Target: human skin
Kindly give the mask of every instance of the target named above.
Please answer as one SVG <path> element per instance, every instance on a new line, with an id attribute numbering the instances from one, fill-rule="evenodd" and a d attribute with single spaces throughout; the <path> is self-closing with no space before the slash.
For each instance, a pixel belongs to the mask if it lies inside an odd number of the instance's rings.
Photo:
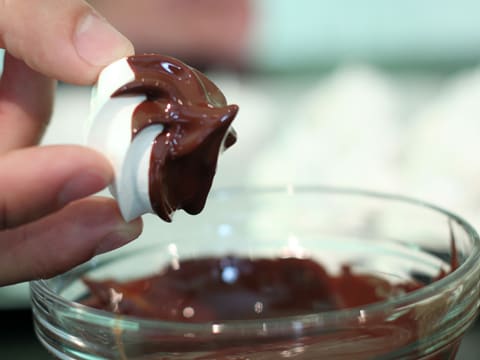
<path id="1" fill-rule="evenodd" d="M 34 1 L 0 0 L 0 47 L 6 49 L 4 71 L 0 84 L 0 285 L 47 277 L 63 272 L 101 253 L 119 247 L 137 237 L 142 229 L 141 219 L 128 223 L 124 223 L 114 200 L 89 196 L 104 188 L 111 182 L 113 174 L 110 164 L 102 155 L 90 149 L 79 146 L 37 146 L 51 116 L 56 80 L 85 85 L 94 83 L 103 67 L 118 58 L 133 54 L 133 45 L 85 2 L 80 0 L 40 0 Z"/>

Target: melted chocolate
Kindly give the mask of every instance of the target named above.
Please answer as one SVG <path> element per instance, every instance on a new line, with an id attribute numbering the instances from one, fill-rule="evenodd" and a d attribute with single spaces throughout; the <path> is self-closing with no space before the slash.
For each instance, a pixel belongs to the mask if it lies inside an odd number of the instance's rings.
<path id="1" fill-rule="evenodd" d="M 185 260 L 173 267 L 167 267 L 158 274 L 124 283 L 113 280 L 96 281 L 83 279 L 91 293 L 83 303 L 92 307 L 125 315 L 178 322 L 211 323 L 233 320 L 267 319 L 358 307 L 386 300 L 419 289 L 426 285 L 422 280 L 411 280 L 393 284 L 385 279 L 373 275 L 352 273 L 350 266 L 344 266 L 338 275 L 331 275 L 318 263 L 310 259 L 287 258 L 275 259 L 260 258 L 256 259 L 227 257 Z M 359 339 L 359 348 L 355 358 L 364 359 L 374 358 L 413 344 L 429 331 L 428 326 L 435 327 L 435 322 L 418 324 L 419 318 L 443 316 L 445 310 L 420 306 L 388 320 L 380 314 L 377 318 L 368 315 L 362 324 L 345 324 L 345 329 L 325 330 L 310 335 L 304 334 L 299 338 L 290 339 L 259 336 L 229 340 L 227 345 L 193 338 L 176 340 L 167 336 L 156 351 L 184 352 L 208 351 L 205 356 L 191 357 L 201 359 L 224 359 L 241 354 L 240 358 L 249 358 L 248 354 L 259 355 L 263 359 L 278 359 L 281 351 L 289 351 L 300 343 L 305 348 L 302 359 L 315 359 L 326 358 L 323 343 L 352 343 L 353 339 Z M 452 342 L 429 356 L 429 360 L 453 360 L 461 339 L 455 338 Z M 155 334 L 155 341 L 162 339 L 163 334 Z M 442 272 L 439 277 L 447 275 Z"/>
<path id="2" fill-rule="evenodd" d="M 329 275 L 323 267 L 313 260 L 293 258 L 271 259 L 264 258 L 253 260 L 243 258 L 228 257 L 224 258 L 208 258 L 182 261 L 177 270 L 169 266 L 157 275 L 125 283 L 109 280 L 97 282 L 85 280 L 92 294 L 91 298 L 84 303 L 94 307 L 133 316 L 184 322 L 199 322 L 269 318 L 337 310 L 366 305 L 385 300 L 420 288 L 424 285 L 413 280 L 402 283 L 392 284 L 386 280 L 372 275 L 353 274 L 348 266 L 344 266 L 341 273 L 336 276 Z M 120 302 L 112 302 L 112 291 L 123 295 Z"/>
<path id="3" fill-rule="evenodd" d="M 170 57 L 158 55 L 141 55 L 128 57 L 128 62 L 135 75 L 135 79 L 117 90 L 111 97 L 133 94 L 145 94 L 148 98 L 135 109 L 132 120 L 132 139 L 144 128 L 152 124 L 163 124 L 164 131 L 155 139 L 150 160 L 149 179 L 149 195 L 153 210 L 165 221 L 170 221 L 174 210 L 182 209 L 191 214 L 197 214 L 203 209 L 215 174 L 219 153 L 236 142 L 236 134 L 230 126 L 238 110 L 237 105 L 228 105 L 224 96 L 214 83 L 201 73 L 178 60 Z"/>
<path id="4" fill-rule="evenodd" d="M 421 288 L 448 275 L 458 267 L 459 263 L 454 235 L 450 225 L 451 246 L 450 271 L 441 270 L 437 276 L 432 279 L 413 275 L 411 280 L 394 283 L 375 275 L 353 273 L 349 265 L 344 265 L 338 275 L 330 275 L 322 265 L 311 259 L 285 258 L 273 259 L 262 258 L 256 259 L 231 257 L 218 258 L 214 257 L 186 260 L 163 269 L 158 274 L 124 283 L 113 280 L 96 281 L 83 279 L 91 293 L 82 303 L 92 307 L 125 315 L 179 322 L 206 322 L 276 318 L 290 315 L 295 316 L 358 307 L 386 300 Z M 346 324 L 344 329 L 326 330 L 300 336 L 305 359 L 327 358 L 329 349 L 322 344 L 339 344 L 343 341 L 351 346 L 353 339 L 359 339 L 359 349 L 350 349 L 352 357 L 369 359 L 392 353 L 401 348 L 410 347 L 423 337 L 436 330 L 436 322 L 425 320 L 444 316 L 447 308 L 439 302 L 432 309 L 432 304 L 422 305 L 391 318 L 369 315 L 357 324 Z M 229 340 L 227 345 L 193 338 L 183 341 L 166 336 L 156 349 L 159 353 L 172 352 L 202 353 L 199 359 L 226 358 L 261 354 L 261 359 L 278 359 L 279 353 L 288 352 L 299 345 L 299 338 L 288 339 L 257 336 Z M 425 357 L 412 355 L 416 358 L 435 360 L 453 360 L 460 344 L 462 333 L 441 348 Z M 162 334 L 155 334 L 155 342 L 163 339 Z M 134 350 L 142 354 L 142 348 Z M 118 337 L 119 345 L 124 341 Z"/>

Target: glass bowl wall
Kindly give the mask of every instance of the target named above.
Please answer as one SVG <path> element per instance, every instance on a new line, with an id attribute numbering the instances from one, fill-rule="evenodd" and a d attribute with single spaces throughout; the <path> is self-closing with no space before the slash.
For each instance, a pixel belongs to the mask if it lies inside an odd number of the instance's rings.
<path id="1" fill-rule="evenodd" d="M 460 218 L 436 207 L 406 198 L 351 190 L 313 187 L 275 189 L 237 189 L 219 190 L 212 194 L 204 211 L 193 217 L 178 212 L 170 225 L 149 217 L 144 235 L 132 245 L 114 253 L 98 257 L 69 272 L 51 279 L 35 281 L 31 285 L 36 332 L 40 340 L 49 351 L 61 359 L 272 359 L 295 357 L 301 359 L 368 359 L 453 359 L 464 332 L 474 320 L 478 309 L 480 265 L 480 244 L 476 232 Z M 426 285 L 421 289 L 380 302 L 356 308 L 255 320 L 194 323 L 160 321 L 124 316 L 87 307 L 78 302 L 88 292 L 81 278 L 129 280 L 156 273 L 163 267 L 188 259 L 232 255 L 254 259 L 292 257 L 311 258 L 319 262 L 332 274 L 338 273 L 346 263 L 353 273 L 374 275 L 391 281 L 419 281 Z"/>

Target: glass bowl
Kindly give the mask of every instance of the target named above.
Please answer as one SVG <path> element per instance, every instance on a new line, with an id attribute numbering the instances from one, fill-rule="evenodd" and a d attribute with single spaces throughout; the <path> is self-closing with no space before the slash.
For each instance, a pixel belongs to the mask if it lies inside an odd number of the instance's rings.
<path id="1" fill-rule="evenodd" d="M 276 359 L 293 357 L 300 359 L 454 359 L 463 334 L 476 317 L 479 304 L 480 241 L 474 229 L 459 217 L 437 207 L 403 197 L 344 189 L 288 186 L 284 188 L 218 190 L 211 194 L 205 210 L 198 217 L 177 213 L 173 222 L 169 224 L 147 217 L 144 235 L 132 245 L 110 254 L 100 256 L 69 272 L 50 279 L 31 282 L 31 288 L 35 327 L 39 340 L 58 359 Z M 221 315 L 191 322 L 196 306 L 186 306 L 178 319 L 156 320 L 105 311 L 84 305 L 89 291 L 83 280 L 100 281 L 107 279 L 125 281 L 166 273 L 161 268 L 167 268 L 173 273 L 183 270 L 188 262 L 203 259 L 218 259 L 217 280 L 227 287 L 242 277 L 242 270 L 234 260 L 242 259 L 251 266 L 256 261 L 314 261 L 326 271 L 326 285 L 315 282 L 307 284 L 307 290 L 298 290 L 296 282 L 306 281 L 304 277 L 289 276 L 298 270 L 293 269 L 253 267 L 253 281 L 280 279 L 283 287 L 266 302 L 257 292 L 241 298 L 233 296 L 213 299 L 210 310 Z M 326 307 L 314 300 L 311 307 L 297 312 L 295 305 L 310 301 L 309 294 L 334 282 L 341 294 L 331 294 L 339 307 Z M 279 314 L 262 311 L 286 294 L 291 298 L 291 311 Z M 168 306 L 173 291 L 168 290 L 156 300 L 159 306 Z M 122 293 L 111 290 L 112 311 L 122 300 Z M 370 291 L 381 300 L 362 300 Z M 186 277 L 188 281 L 196 279 L 201 270 Z M 407 289 L 400 284 L 416 284 Z M 251 313 L 244 315 L 245 308 L 251 309 Z M 360 285 L 352 280 L 364 279 Z"/>

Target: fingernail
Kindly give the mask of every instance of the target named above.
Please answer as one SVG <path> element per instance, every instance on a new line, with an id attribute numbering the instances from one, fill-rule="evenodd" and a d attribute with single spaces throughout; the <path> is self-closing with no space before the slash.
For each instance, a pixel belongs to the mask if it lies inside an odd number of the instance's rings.
<path id="1" fill-rule="evenodd" d="M 99 255 L 116 249 L 124 245 L 137 238 L 141 234 L 142 228 L 142 221 L 139 219 L 129 223 L 125 223 L 115 230 L 111 232 L 104 237 L 95 251 L 95 255 Z"/>
<path id="2" fill-rule="evenodd" d="M 62 206 L 67 204 L 73 201 L 93 194 L 105 188 L 109 184 L 109 179 L 102 174 L 96 172 L 86 171 L 72 177 L 71 179 L 67 181 L 63 188 L 59 193 L 58 198 L 58 203 Z"/>
<path id="3" fill-rule="evenodd" d="M 96 66 L 104 66 L 122 57 L 133 54 L 133 47 L 130 41 L 119 32 L 103 18 L 93 13 L 89 13 L 83 17 L 78 22 L 74 36 L 74 44 L 78 53 L 81 58 L 90 64 Z"/>

